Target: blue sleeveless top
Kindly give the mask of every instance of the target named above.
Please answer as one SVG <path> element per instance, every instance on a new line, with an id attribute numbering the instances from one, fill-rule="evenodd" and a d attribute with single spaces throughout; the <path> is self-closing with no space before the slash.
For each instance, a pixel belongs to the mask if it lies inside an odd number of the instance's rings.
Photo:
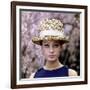
<path id="1" fill-rule="evenodd" d="M 68 68 L 65 66 L 62 67 L 54 70 L 46 70 L 43 68 L 39 69 L 35 74 L 34 78 L 43 78 L 48 77 L 46 78 L 51 77 L 61 77 L 68 76 Z"/>

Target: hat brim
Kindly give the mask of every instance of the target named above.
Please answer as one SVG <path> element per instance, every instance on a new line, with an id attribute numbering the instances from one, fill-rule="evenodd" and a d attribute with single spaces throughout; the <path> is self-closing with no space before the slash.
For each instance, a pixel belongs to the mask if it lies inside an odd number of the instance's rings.
<path id="1" fill-rule="evenodd" d="M 32 40 L 33 43 L 40 45 L 42 45 L 42 41 L 44 40 L 48 40 L 48 41 L 52 40 L 56 41 L 60 41 L 61 44 L 68 43 L 69 41 L 70 40 L 65 37 L 64 38 L 58 37 L 49 38 L 51 37 L 47 38 L 34 37 Z"/>

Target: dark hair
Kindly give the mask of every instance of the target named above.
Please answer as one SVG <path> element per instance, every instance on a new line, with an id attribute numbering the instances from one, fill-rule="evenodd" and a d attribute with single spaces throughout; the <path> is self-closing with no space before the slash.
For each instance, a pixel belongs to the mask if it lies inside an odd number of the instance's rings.
<path id="1" fill-rule="evenodd" d="M 65 42 L 66 41 L 60 40 L 56 40 L 59 41 L 60 45 L 62 46 Z M 39 42 L 41 46 L 42 44 L 43 40 Z"/>

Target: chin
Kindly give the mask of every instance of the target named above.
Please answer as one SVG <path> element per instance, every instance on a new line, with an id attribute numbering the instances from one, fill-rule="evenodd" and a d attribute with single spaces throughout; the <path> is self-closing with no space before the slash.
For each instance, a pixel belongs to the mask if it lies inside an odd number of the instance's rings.
<path id="1" fill-rule="evenodd" d="M 53 59 L 55 58 L 51 59 L 47 59 L 47 61 L 56 61 L 58 59 Z"/>

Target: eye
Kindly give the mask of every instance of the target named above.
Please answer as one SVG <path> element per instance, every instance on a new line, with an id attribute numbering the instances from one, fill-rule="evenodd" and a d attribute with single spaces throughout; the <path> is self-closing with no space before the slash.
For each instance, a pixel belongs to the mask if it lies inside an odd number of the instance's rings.
<path id="1" fill-rule="evenodd" d="M 44 47 L 49 47 L 49 44 L 44 44 Z"/>
<path id="2" fill-rule="evenodd" d="M 57 47 L 55 48 L 59 47 L 59 44 L 54 44 L 54 47 Z"/>

